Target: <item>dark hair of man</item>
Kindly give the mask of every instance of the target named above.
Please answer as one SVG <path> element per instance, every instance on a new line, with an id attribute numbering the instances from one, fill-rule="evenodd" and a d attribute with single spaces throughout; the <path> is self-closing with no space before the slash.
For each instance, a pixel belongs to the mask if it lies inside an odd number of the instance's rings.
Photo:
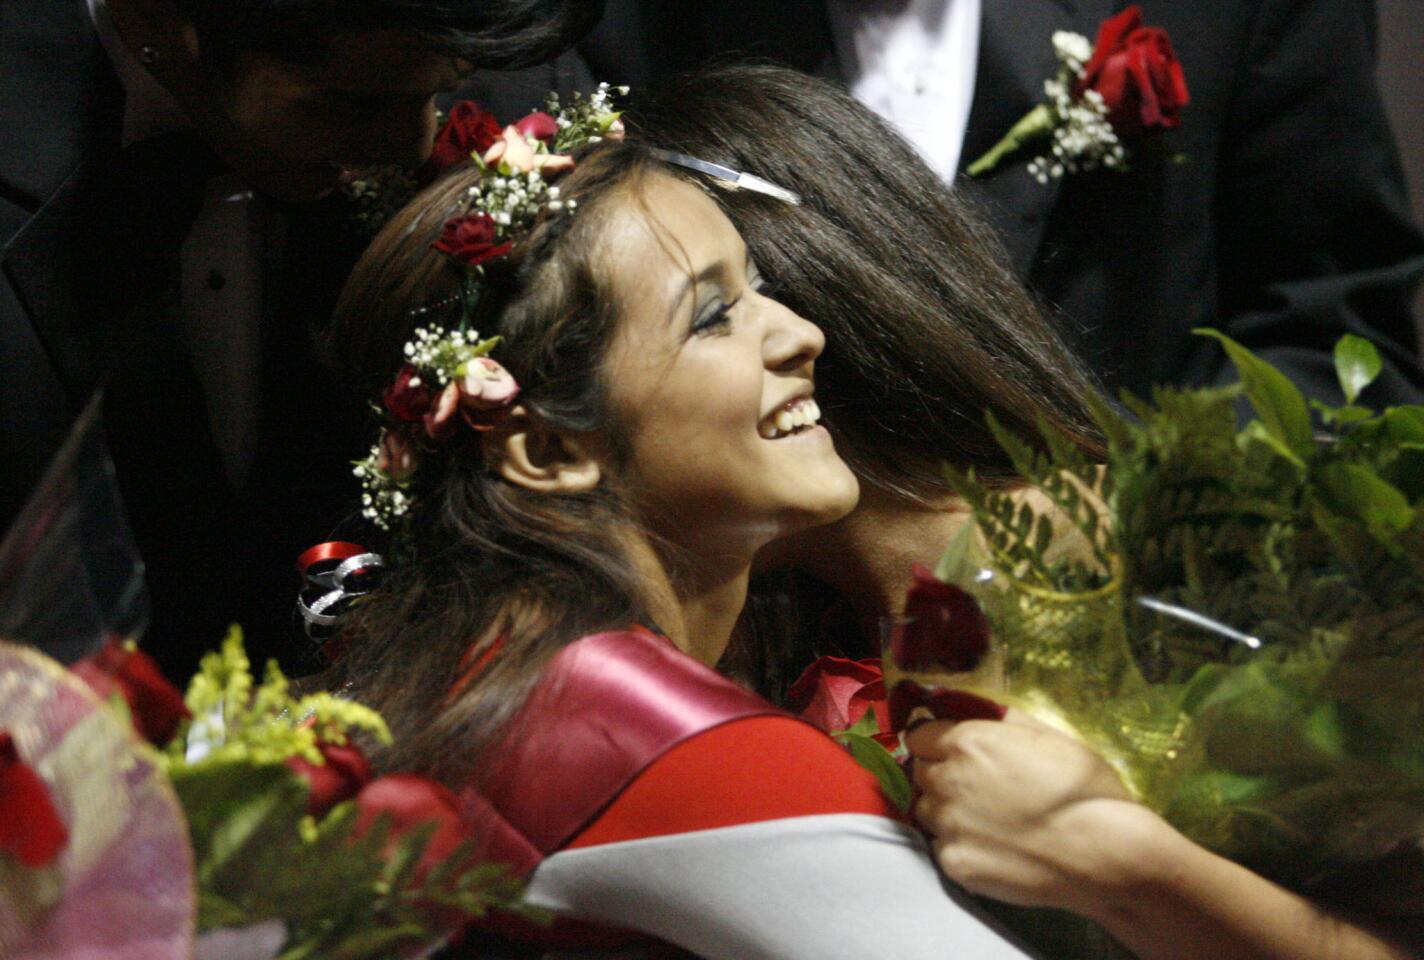
<path id="1" fill-rule="evenodd" d="M 391 30 L 411 33 L 432 50 L 489 69 L 510 69 L 545 62 L 566 50 L 592 30 L 602 15 L 604 0 L 172 0 L 180 12 L 193 23 L 221 66 L 231 63 L 237 51 L 255 51 L 300 63 L 322 55 L 323 41 L 338 34 L 368 30 Z"/>
<path id="2" fill-rule="evenodd" d="M 583 494 L 533 491 L 502 478 L 485 460 L 479 435 L 468 432 L 425 454 L 418 472 L 409 529 L 383 548 L 393 561 L 382 581 L 341 626 L 348 648 L 329 683 L 350 682 L 356 697 L 382 711 L 396 736 L 396 747 L 377 761 L 386 767 L 427 771 L 452 780 L 469 774 L 556 651 L 584 635 L 647 621 L 647 589 L 627 549 L 638 528 L 612 477 Z M 605 404 L 600 362 L 616 326 L 600 243 L 611 201 L 631 194 L 637 203 L 650 162 L 640 148 L 610 141 L 591 147 L 559 182 L 562 198 L 578 202 L 578 214 L 545 214 L 507 259 L 491 263 L 474 328 L 502 338 L 495 355 L 522 385 L 519 403 L 552 426 L 575 433 L 599 431 L 620 447 Z M 372 398 L 402 364 L 402 343 L 439 314 L 412 312 L 449 299 L 458 288 L 458 266 L 430 248 L 445 221 L 459 210 L 477 176 L 465 168 L 427 188 L 377 235 L 342 292 L 331 343 L 350 384 Z M 456 683 L 486 653 L 490 659 L 465 684 Z"/>
<path id="3" fill-rule="evenodd" d="M 982 479 L 1013 481 L 1014 470 L 985 425 L 986 410 L 1019 434 L 1033 436 L 1040 418 L 1060 429 L 1087 451 L 1099 453 L 1103 445 L 1083 403 L 1096 387 L 1007 269 L 1000 244 L 886 123 L 835 85 L 768 63 L 723 66 L 673 81 L 631 114 L 630 134 L 654 145 L 758 175 L 801 194 L 800 207 L 745 190 L 713 190 L 714 197 L 737 227 L 780 300 L 824 330 L 828 347 L 816 365 L 817 394 L 842 454 L 862 480 L 912 501 L 937 500 L 949 492 L 939 465 L 973 466 Z"/>
<path id="4" fill-rule="evenodd" d="M 668 83 L 630 115 L 630 137 L 759 176 L 800 194 L 801 206 L 745 190 L 713 189 L 711 193 L 738 229 L 777 298 L 824 330 L 828 347 L 816 363 L 816 394 L 840 453 L 862 481 L 910 503 L 937 505 L 952 493 L 940 470 L 945 460 L 992 483 L 1014 484 L 1019 478 L 984 421 L 986 411 L 1024 438 L 1035 440 L 1039 420 L 1053 425 L 1091 456 L 1103 455 L 1103 441 L 1084 404 L 1097 387 L 1007 269 L 1002 247 L 886 122 L 831 83 L 774 65 L 755 63 L 718 66 Z M 823 653 L 865 656 L 866 638 L 828 636 L 822 615 L 835 594 L 809 578 L 782 571 L 754 580 L 747 608 L 720 667 L 776 701 L 810 660 Z"/>

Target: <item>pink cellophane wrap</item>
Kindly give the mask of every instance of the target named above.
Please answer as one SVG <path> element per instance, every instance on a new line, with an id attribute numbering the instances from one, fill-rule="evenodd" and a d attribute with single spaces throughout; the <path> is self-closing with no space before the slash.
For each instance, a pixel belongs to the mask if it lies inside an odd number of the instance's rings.
<path id="1" fill-rule="evenodd" d="M 186 960 L 193 954 L 195 905 L 193 859 L 181 806 L 152 749 L 137 738 L 123 718 L 101 704 L 84 683 L 53 660 L 32 649 L 0 641 L 0 728 L 11 732 L 20 755 L 42 777 L 69 832 L 69 840 L 52 865 L 34 871 L 0 854 L 0 956 L 23 960 Z"/>

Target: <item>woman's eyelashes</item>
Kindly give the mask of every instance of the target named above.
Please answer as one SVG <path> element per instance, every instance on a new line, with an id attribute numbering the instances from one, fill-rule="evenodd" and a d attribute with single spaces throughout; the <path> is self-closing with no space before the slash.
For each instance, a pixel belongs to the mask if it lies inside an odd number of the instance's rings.
<path id="1" fill-rule="evenodd" d="M 711 300 L 702 307 L 695 318 L 691 328 L 691 333 L 696 336 L 702 336 L 728 329 L 730 324 L 730 311 L 740 302 L 741 297 L 729 302 L 719 297 Z"/>
<path id="2" fill-rule="evenodd" d="M 725 331 L 731 323 L 731 311 L 744 299 L 740 297 L 729 301 L 719 297 L 709 301 L 698 311 L 691 328 L 692 335 L 703 335 L 720 330 Z M 774 296 L 775 286 L 755 271 L 748 278 L 747 287 L 761 296 L 770 297 Z"/>

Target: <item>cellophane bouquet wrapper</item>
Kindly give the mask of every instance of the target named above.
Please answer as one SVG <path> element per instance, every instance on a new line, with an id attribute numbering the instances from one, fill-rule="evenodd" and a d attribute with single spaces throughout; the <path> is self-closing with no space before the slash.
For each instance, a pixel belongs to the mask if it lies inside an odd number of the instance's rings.
<path id="1" fill-rule="evenodd" d="M 1219 335 L 1242 377 L 1237 387 L 1156 391 L 1150 402 L 1124 397 L 1127 412 L 1101 404 L 1094 413 L 1110 444 L 1107 464 L 1095 462 L 1047 424 L 1038 438 L 1017 437 L 993 426 L 1035 495 L 985 487 L 968 474 L 948 473 L 976 514 L 977 545 L 940 565 L 979 597 L 993 625 L 997 662 L 991 677 L 963 676 L 961 685 L 1008 702 L 1081 737 L 1113 765 L 1134 794 L 1194 841 L 1298 890 L 1326 889 L 1342 872 L 1418 846 L 1424 825 L 1424 407 L 1404 406 L 1377 412 L 1356 404 L 1359 391 L 1380 369 L 1376 351 L 1358 338 L 1345 338 L 1335 352 L 1346 405 L 1334 407 L 1308 404 L 1284 376 L 1237 344 Z M 1390 903 L 1390 891 L 1378 891 L 1370 906 L 1407 913 L 1422 908 L 1417 884 Z M 1257 416 L 1240 429 L 1237 409 L 1244 394 Z"/>

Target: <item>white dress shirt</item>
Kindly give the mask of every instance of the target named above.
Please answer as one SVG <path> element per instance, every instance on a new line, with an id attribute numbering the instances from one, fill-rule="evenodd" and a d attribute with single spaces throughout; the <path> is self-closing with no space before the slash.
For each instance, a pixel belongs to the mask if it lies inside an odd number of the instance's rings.
<path id="1" fill-rule="evenodd" d="M 244 481 L 254 453 L 258 421 L 263 247 L 276 232 L 276 215 L 231 174 L 209 180 L 204 202 L 180 251 L 180 296 L 182 326 L 204 396 L 209 425 L 229 479 L 238 487 Z M 137 62 L 119 37 L 104 0 L 87 0 L 96 31 L 125 92 L 122 145 L 191 127 L 190 120 L 171 95 Z"/>
<path id="2" fill-rule="evenodd" d="M 981 0 L 826 0 L 841 74 L 850 93 L 890 122 L 948 184 L 954 181 L 974 94 L 981 21 Z"/>

